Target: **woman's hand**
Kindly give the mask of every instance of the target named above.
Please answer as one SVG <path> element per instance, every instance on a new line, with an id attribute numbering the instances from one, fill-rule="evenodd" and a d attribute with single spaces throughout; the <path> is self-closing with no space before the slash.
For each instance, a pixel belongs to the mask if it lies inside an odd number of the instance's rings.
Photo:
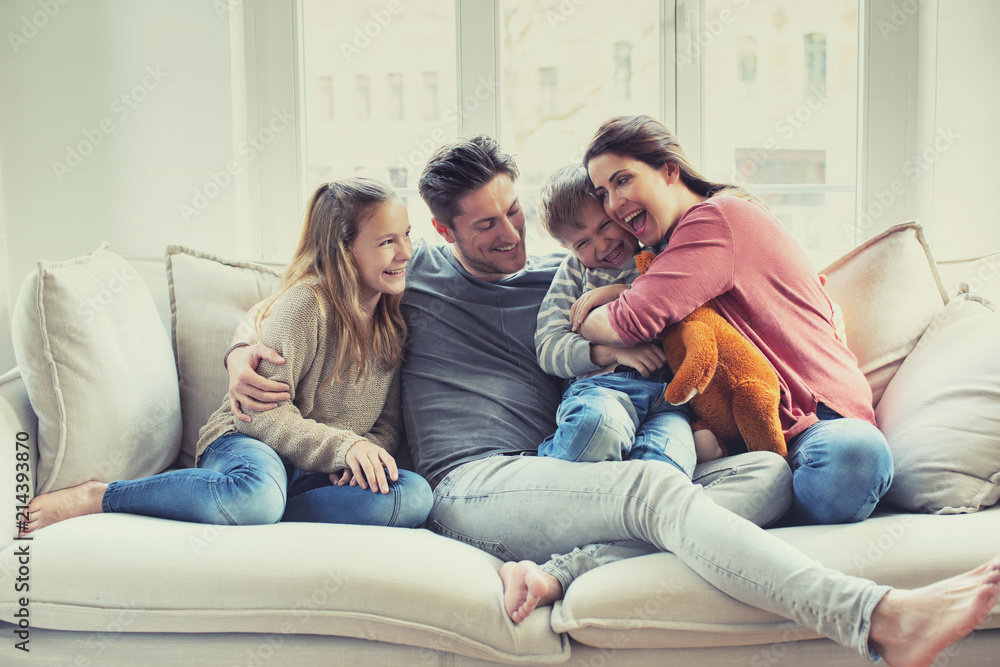
<path id="1" fill-rule="evenodd" d="M 229 393 L 231 411 L 237 419 L 250 423 L 251 417 L 240 411 L 241 406 L 251 411 L 262 412 L 276 408 L 279 402 L 290 400 L 289 388 L 287 384 L 270 380 L 258 375 L 255 371 L 260 361 L 264 359 L 276 365 L 284 364 L 285 360 L 275 351 L 259 343 L 245 347 L 240 347 L 230 352 L 227 358 L 227 365 L 229 380 Z"/>
<path id="2" fill-rule="evenodd" d="M 370 488 L 374 492 L 388 493 L 389 489 L 386 473 L 388 470 L 388 478 L 395 482 L 398 478 L 398 470 L 393 457 L 381 447 L 367 440 L 363 439 L 354 443 L 347 452 L 346 460 L 350 470 L 352 478 L 348 478 L 348 483 L 359 485 L 364 489 Z M 341 481 L 335 482 L 341 486 L 345 476 L 341 476 Z"/>
<path id="3" fill-rule="evenodd" d="M 615 300 L 627 289 L 627 285 L 615 284 L 593 289 L 586 292 L 572 305 L 570 313 L 570 322 L 573 331 L 577 331 L 584 320 L 592 310 Z"/>
<path id="4" fill-rule="evenodd" d="M 616 362 L 635 368 L 642 376 L 647 378 L 666 364 L 665 352 L 657 345 L 653 343 L 640 343 L 632 347 L 616 348 Z"/>

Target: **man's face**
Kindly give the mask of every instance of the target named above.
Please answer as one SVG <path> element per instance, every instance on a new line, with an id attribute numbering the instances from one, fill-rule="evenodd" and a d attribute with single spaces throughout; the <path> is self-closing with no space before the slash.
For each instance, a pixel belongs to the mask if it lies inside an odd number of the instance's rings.
<path id="1" fill-rule="evenodd" d="M 453 252 L 465 269 L 475 277 L 488 282 L 494 282 L 513 274 L 524 268 L 526 261 L 524 238 L 525 217 L 517 199 L 512 179 L 505 174 L 499 174 L 479 189 L 459 199 L 459 213 L 453 220 L 453 230 L 434 219 L 435 228 L 452 246 Z"/>

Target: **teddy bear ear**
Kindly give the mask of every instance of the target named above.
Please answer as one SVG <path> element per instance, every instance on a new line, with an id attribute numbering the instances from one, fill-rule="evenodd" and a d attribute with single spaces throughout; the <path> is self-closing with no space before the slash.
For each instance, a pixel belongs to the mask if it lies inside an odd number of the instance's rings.
<path id="1" fill-rule="evenodd" d="M 646 273 L 655 255 L 654 253 L 648 250 L 645 250 L 638 254 L 635 259 L 637 269 L 641 275 Z"/>

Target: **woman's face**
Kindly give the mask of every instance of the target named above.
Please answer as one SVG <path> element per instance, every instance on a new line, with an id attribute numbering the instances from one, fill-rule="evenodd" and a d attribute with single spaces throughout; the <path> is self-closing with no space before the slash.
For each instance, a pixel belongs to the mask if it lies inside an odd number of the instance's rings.
<path id="1" fill-rule="evenodd" d="M 607 152 L 591 159 L 588 165 L 588 172 L 607 213 L 614 221 L 636 236 L 644 246 L 655 246 L 668 234 L 684 212 L 680 203 L 679 170 L 673 163 L 667 163 L 660 169 L 655 169 L 641 161 Z"/>

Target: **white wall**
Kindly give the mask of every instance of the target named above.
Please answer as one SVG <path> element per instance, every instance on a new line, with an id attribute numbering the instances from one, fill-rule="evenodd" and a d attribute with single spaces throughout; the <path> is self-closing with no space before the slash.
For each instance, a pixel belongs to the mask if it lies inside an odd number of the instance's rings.
<path id="1" fill-rule="evenodd" d="M 0 164 L 4 233 L 0 251 L 0 370 L 14 366 L 8 313 L 23 280 L 39 259 L 63 260 L 91 252 L 105 239 L 122 255 L 161 257 L 167 243 L 181 243 L 228 255 L 235 255 L 233 186 L 224 189 L 200 214 L 185 222 L 179 209 L 234 157 L 231 104 L 229 24 L 224 1 L 174 0 L 166 2 L 119 0 L 79 0 L 63 5 L 57 0 L 4 0 L 0 10 Z M 67 163 L 67 145 L 89 153 L 77 163 L 71 156 L 68 173 L 52 164 Z"/>

